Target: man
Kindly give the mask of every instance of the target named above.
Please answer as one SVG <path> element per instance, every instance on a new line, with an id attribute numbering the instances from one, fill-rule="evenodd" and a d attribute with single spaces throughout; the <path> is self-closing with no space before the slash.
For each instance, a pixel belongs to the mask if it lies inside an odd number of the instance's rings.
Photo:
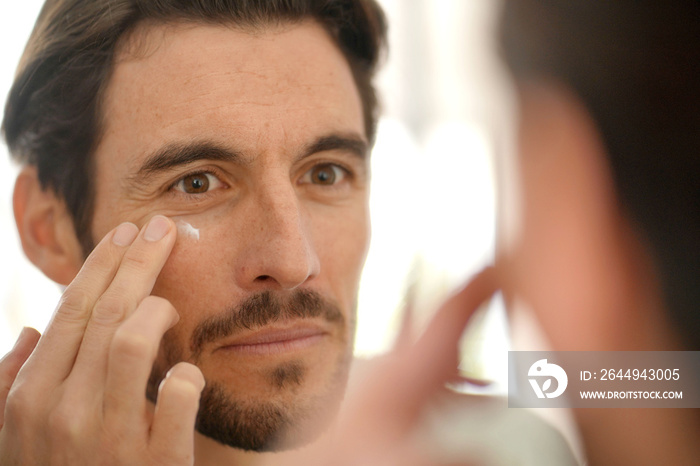
<path id="1" fill-rule="evenodd" d="M 384 39 L 383 17 L 373 1 L 83 1 L 63 0 L 46 2 L 25 52 L 5 111 L 4 130 L 11 153 L 25 165 L 15 185 L 14 209 L 25 253 L 47 276 L 68 287 L 49 327 L 21 371 L 15 376 L 38 336 L 27 332 L 3 366 L 4 395 L 9 391 L 0 437 L 2 464 L 84 463 L 145 464 L 189 464 L 193 458 L 192 426 L 196 424 L 195 448 L 198 463 L 243 463 L 254 457 L 245 452 L 295 448 L 313 439 L 334 415 L 342 395 L 351 358 L 357 286 L 368 243 L 368 157 L 374 134 L 376 102 L 371 80 Z"/>
<path id="2" fill-rule="evenodd" d="M 370 455 L 384 459 L 386 464 L 437 464 L 415 440 L 420 412 L 455 366 L 454 352 L 462 327 L 475 307 L 497 286 L 503 290 L 513 315 L 525 306 L 535 314 L 553 351 L 697 351 L 700 346 L 700 272 L 700 111 L 700 4 L 695 0 L 670 2 L 563 0 L 506 0 L 500 30 L 503 55 L 516 82 L 519 111 L 518 151 L 513 158 L 501 161 L 501 240 L 496 267 L 482 273 L 444 305 L 417 346 L 397 351 L 394 360 L 381 369 L 386 378 L 352 403 L 352 416 L 341 437 L 350 440 L 323 458 Z M 700 423 L 697 409 L 574 409 L 589 465 L 700 465 L 700 450 L 697 439 Z M 460 463 L 455 457 L 441 456 L 447 464 Z M 698 373 L 686 373 L 684 377 L 698 381 Z M 359 453 L 353 445 L 365 446 Z"/>
<path id="3" fill-rule="evenodd" d="M 640 6 L 638 2 L 593 3 L 586 1 L 518 1 L 506 2 L 503 27 L 506 56 L 518 81 L 521 121 L 518 157 L 507 162 L 517 169 L 508 186 L 516 190 L 516 206 L 505 202 L 504 220 L 508 222 L 496 270 L 487 270 L 446 304 L 416 347 L 400 349 L 393 361 L 376 373 L 384 377 L 351 406 L 351 416 L 340 436 L 348 441 L 326 456 L 343 459 L 333 464 L 352 464 L 351 458 L 399 459 L 392 464 L 436 464 L 426 461 L 413 429 L 420 410 L 454 367 L 454 345 L 471 311 L 498 285 L 515 301 L 522 301 L 534 310 L 555 350 L 697 349 L 698 319 L 695 309 L 698 286 L 697 137 L 698 59 L 697 4 L 691 1 Z M 698 419 L 694 410 L 595 410 L 576 412 L 590 464 L 697 464 L 700 454 L 696 442 Z"/>

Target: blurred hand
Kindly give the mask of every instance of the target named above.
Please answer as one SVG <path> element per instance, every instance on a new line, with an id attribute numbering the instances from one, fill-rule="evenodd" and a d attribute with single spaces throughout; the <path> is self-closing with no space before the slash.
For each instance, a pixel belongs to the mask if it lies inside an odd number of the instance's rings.
<path id="1" fill-rule="evenodd" d="M 364 384 L 353 393 L 349 393 L 335 432 L 327 438 L 295 457 L 293 464 L 303 465 L 366 466 L 370 465 L 423 466 L 439 464 L 429 451 L 423 451 L 415 441 L 416 430 L 419 426 L 424 409 L 444 387 L 446 382 L 456 378 L 458 363 L 458 343 L 466 325 L 473 314 L 496 290 L 495 270 L 488 268 L 477 275 L 461 290 L 442 305 L 423 334 L 415 344 L 411 344 L 403 331 L 395 349 L 389 354 L 373 362 Z"/>

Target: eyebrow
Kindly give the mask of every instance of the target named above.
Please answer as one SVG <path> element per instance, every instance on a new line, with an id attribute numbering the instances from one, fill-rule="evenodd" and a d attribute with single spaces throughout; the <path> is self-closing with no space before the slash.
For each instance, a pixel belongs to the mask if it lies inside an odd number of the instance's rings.
<path id="1" fill-rule="evenodd" d="M 163 172 L 201 160 L 231 162 L 244 165 L 248 161 L 241 153 L 216 143 L 208 142 L 195 142 L 183 144 L 177 143 L 169 144 L 148 156 L 131 180 L 140 180 L 156 173 Z M 367 156 L 369 147 L 367 142 L 357 134 L 333 134 L 321 137 L 304 147 L 297 159 L 297 161 L 319 152 L 330 151 L 345 151 L 365 160 Z"/>
<path id="2" fill-rule="evenodd" d="M 362 159 L 367 157 L 369 150 L 369 145 L 363 138 L 356 134 L 349 134 L 341 135 L 336 134 L 321 137 L 308 146 L 303 150 L 299 160 L 319 152 L 330 151 L 346 151 Z"/>
<path id="3" fill-rule="evenodd" d="M 241 155 L 237 152 L 219 145 L 208 142 L 193 142 L 195 143 L 181 144 L 173 143 L 164 147 L 147 157 L 133 178 L 136 179 L 141 179 L 153 174 L 166 171 L 201 160 L 224 161 L 228 162 L 241 163 L 243 159 Z"/>

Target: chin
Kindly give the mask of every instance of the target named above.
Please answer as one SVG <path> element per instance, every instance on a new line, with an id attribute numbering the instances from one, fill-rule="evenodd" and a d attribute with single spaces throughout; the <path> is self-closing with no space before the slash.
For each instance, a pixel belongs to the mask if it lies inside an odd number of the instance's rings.
<path id="1" fill-rule="evenodd" d="M 238 400 L 228 395 L 224 385 L 210 382 L 202 393 L 195 429 L 201 434 L 221 444 L 248 451 L 263 452 L 276 452 L 297 449 L 311 443 L 327 430 L 338 413 L 347 381 L 347 369 L 340 374 L 335 374 L 332 383 L 325 388 L 320 395 L 298 395 L 284 401 L 248 401 Z"/>

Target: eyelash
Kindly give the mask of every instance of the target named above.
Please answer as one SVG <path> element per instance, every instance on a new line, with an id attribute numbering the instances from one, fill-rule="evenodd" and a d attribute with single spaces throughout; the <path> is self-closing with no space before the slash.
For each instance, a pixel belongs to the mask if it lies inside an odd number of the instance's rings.
<path id="1" fill-rule="evenodd" d="M 229 186 L 222 180 L 223 176 L 215 168 L 207 168 L 186 173 L 180 176 L 167 187 L 167 192 L 173 192 L 180 196 L 184 196 L 188 198 L 196 197 L 201 199 L 205 196 L 209 195 L 213 192 L 219 189 L 209 190 L 203 193 L 195 194 L 183 192 L 176 189 L 177 185 L 185 179 L 189 177 L 211 175 L 217 179 L 225 188 Z M 342 164 L 332 161 L 317 161 L 306 169 L 300 179 L 304 177 L 316 168 L 326 166 L 334 167 L 342 171 L 344 176 L 343 180 L 348 181 L 354 179 L 354 172 L 350 169 Z M 330 185 L 326 185 L 324 189 L 330 189 L 337 188 L 340 182 Z"/>

